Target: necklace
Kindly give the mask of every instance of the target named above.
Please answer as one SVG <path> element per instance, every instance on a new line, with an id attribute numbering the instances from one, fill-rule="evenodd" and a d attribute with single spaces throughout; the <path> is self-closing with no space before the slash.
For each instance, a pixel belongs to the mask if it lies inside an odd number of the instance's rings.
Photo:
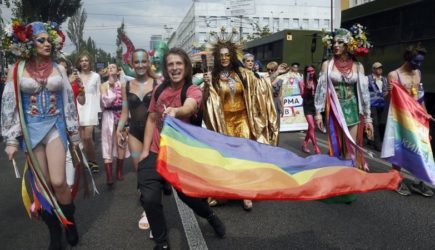
<path id="1" fill-rule="evenodd" d="M 53 69 L 52 62 L 53 61 L 49 60 L 38 65 L 37 65 L 35 60 L 30 60 L 26 65 L 26 69 L 30 76 L 38 82 L 41 86 L 41 87 L 45 87 L 47 83 L 48 76 L 52 73 Z"/>
<path id="2" fill-rule="evenodd" d="M 231 96 L 234 97 L 236 90 L 236 82 L 234 78 L 232 78 L 231 74 L 232 73 L 226 70 L 220 73 L 221 79 L 222 81 L 227 82 L 229 87 Z"/>
<path id="3" fill-rule="evenodd" d="M 353 69 L 352 71 L 353 65 L 353 61 L 350 59 L 343 60 L 335 59 L 334 61 L 334 65 L 337 69 L 342 75 L 343 79 L 347 82 L 352 78 L 353 74 Z"/>

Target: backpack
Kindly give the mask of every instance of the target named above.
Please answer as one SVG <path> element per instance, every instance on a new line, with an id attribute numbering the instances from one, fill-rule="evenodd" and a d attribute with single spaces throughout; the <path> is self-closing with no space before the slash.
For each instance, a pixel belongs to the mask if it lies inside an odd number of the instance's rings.
<path id="1" fill-rule="evenodd" d="M 202 127 L 203 113 L 202 107 L 199 107 L 198 111 L 196 115 L 192 115 L 189 120 L 192 125 Z M 156 103 L 158 99 L 163 90 L 170 85 L 169 81 L 165 81 L 159 86 L 158 86 L 155 92 L 154 97 Z M 192 85 L 191 81 L 190 83 L 185 83 L 182 88 L 181 93 L 181 104 L 183 105 L 187 97 L 187 92 L 188 88 Z"/>

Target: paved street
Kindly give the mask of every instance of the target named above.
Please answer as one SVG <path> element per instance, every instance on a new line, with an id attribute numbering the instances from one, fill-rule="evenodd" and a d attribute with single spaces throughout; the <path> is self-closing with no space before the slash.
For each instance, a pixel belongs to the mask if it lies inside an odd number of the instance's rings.
<path id="1" fill-rule="evenodd" d="M 435 237 L 431 234 L 435 228 L 435 198 L 427 198 L 417 195 L 403 197 L 392 191 L 381 191 L 372 193 L 359 195 L 358 200 L 350 205 L 328 205 L 318 201 L 300 202 L 255 202 L 252 212 L 245 212 L 242 208 L 240 202 L 235 201 L 214 209 L 227 226 L 227 234 L 225 239 L 216 238 L 212 229 L 204 219 L 193 216 L 190 210 L 180 205 L 175 196 L 165 196 L 163 201 L 169 230 L 169 238 L 172 249 L 328 249 L 435 249 Z M 100 195 L 84 200 L 81 192 L 76 201 L 78 226 L 81 239 L 76 249 L 152 249 L 153 243 L 148 237 L 148 231 L 140 231 L 137 226 L 137 221 L 142 210 L 138 200 L 139 196 L 136 190 L 136 176 L 128 165 L 125 181 L 116 183 L 112 189 L 106 188 L 104 171 L 95 176 Z M 11 165 L 3 152 L 5 143 L 1 143 L 0 192 L 0 229 L 1 249 L 45 249 L 48 245 L 48 233 L 43 223 L 28 219 L 20 199 L 21 179 L 15 179 Z M 282 133 L 280 141 L 281 146 L 299 153 L 304 133 Z M 387 171 L 388 165 L 381 160 L 375 159 L 369 161 L 372 171 Z M 326 153 L 326 136 L 319 133 L 321 150 Z M 23 159 L 22 153 L 17 162 L 22 167 Z"/>

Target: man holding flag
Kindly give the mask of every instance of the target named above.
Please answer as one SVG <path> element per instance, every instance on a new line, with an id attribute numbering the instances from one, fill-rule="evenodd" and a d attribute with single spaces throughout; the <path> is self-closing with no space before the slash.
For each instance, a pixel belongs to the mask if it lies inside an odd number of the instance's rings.
<path id="1" fill-rule="evenodd" d="M 163 70 L 164 82 L 154 90 L 150 105 L 148 117 L 145 129 L 143 151 L 141 155 L 138 170 L 138 183 L 141 194 L 141 199 L 142 205 L 147 215 L 156 245 L 155 249 L 169 249 L 167 238 L 167 230 L 161 202 L 162 190 L 164 179 L 157 173 L 156 168 L 157 156 L 159 152 L 160 134 L 163 124 L 163 118 L 167 115 L 181 120 L 187 123 L 191 123 L 191 117 L 196 117 L 202 100 L 202 92 L 198 87 L 192 84 L 192 68 L 190 60 L 187 54 L 182 50 L 178 48 L 173 48 L 164 56 L 163 63 Z M 224 237 L 225 233 L 225 226 L 213 211 L 209 207 L 206 199 L 190 197 L 185 195 L 177 190 L 179 198 L 190 207 L 195 213 L 201 217 L 206 218 L 214 230 L 217 236 Z"/>

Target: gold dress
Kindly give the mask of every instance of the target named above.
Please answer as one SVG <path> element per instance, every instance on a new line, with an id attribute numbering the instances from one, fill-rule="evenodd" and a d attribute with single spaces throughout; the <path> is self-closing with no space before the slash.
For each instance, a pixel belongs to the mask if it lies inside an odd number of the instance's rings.
<path id="1" fill-rule="evenodd" d="M 276 145 L 278 136 L 278 129 L 276 117 L 276 111 L 274 105 L 270 82 L 266 79 L 259 79 L 250 71 L 240 67 L 241 76 L 246 80 L 247 86 L 245 87 L 239 77 L 235 72 L 231 72 L 229 76 L 234 82 L 220 79 L 216 90 L 212 84 L 205 85 L 204 94 L 207 98 L 204 101 L 204 121 L 208 129 L 224 134 L 244 138 L 249 138 L 267 144 Z"/>
<path id="2" fill-rule="evenodd" d="M 249 126 L 249 120 L 245 103 L 245 99 L 243 95 L 244 88 L 242 83 L 236 80 L 235 85 L 232 90 L 227 82 L 220 82 L 220 89 L 219 94 L 222 101 L 223 99 L 223 111 L 224 119 L 226 126 L 227 130 L 227 134 L 232 136 L 251 139 L 252 138 Z"/>

